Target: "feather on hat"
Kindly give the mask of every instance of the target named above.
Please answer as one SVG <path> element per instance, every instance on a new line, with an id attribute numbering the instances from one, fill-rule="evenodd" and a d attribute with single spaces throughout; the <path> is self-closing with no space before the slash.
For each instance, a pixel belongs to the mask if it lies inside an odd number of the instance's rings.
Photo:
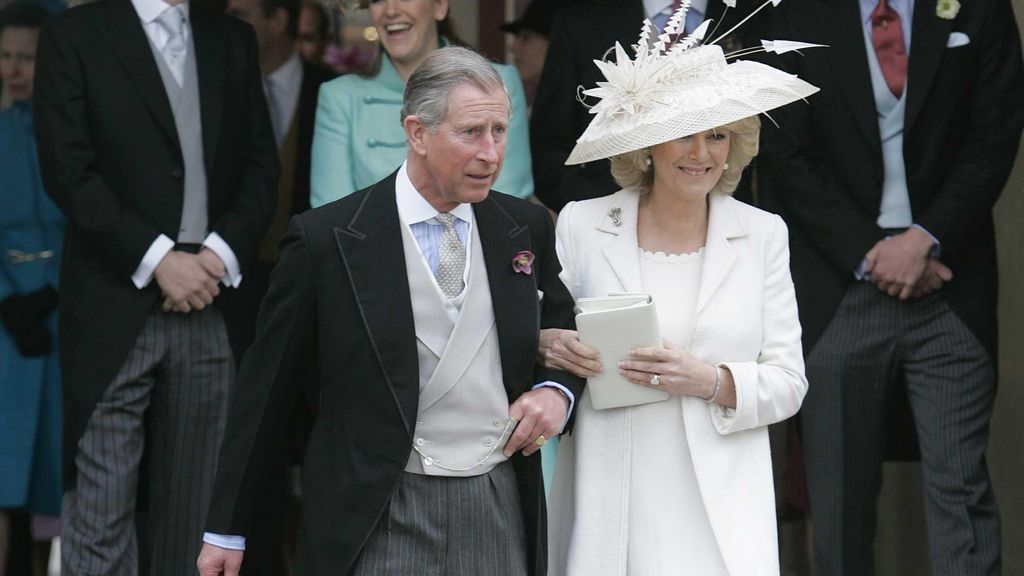
<path id="1" fill-rule="evenodd" d="M 566 164 L 578 164 L 629 152 L 714 128 L 785 105 L 813 94 L 819 89 L 794 76 L 759 62 L 729 59 L 762 51 L 780 53 L 821 45 L 784 41 L 763 41 L 760 48 L 741 50 L 727 56 L 715 42 L 703 42 L 711 21 L 705 21 L 686 37 L 679 33 L 691 1 L 684 0 L 659 34 L 649 19 L 644 21 L 637 44 L 633 48 L 635 58 L 630 58 L 619 42 L 614 45 L 615 62 L 594 60 L 606 79 L 581 93 L 601 100 L 589 109 L 595 116 L 571 152 Z M 770 0 L 757 9 L 748 18 L 765 6 L 778 4 L 782 0 Z M 746 20 L 719 37 L 725 37 Z"/>

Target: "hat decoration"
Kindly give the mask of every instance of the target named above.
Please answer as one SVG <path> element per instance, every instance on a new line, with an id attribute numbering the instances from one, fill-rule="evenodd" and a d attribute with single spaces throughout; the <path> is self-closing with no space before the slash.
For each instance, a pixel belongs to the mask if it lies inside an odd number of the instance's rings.
<path id="1" fill-rule="evenodd" d="M 644 20 L 632 59 L 618 41 L 614 47 L 615 61 L 594 60 L 606 80 L 589 89 L 579 88 L 578 99 L 585 105 L 585 97 L 599 98 L 599 102 L 589 107 L 594 117 L 565 164 L 579 164 L 636 150 L 731 123 L 804 98 L 819 89 L 794 76 L 762 63 L 736 59 L 759 52 L 783 53 L 822 45 L 798 42 L 762 40 L 761 45 L 727 54 L 716 43 L 730 34 L 765 7 L 778 5 L 782 0 L 767 0 L 738 24 L 712 41 L 703 42 L 713 21 L 707 20 L 686 36 L 682 27 L 692 1 L 683 0 L 660 34 L 649 19 Z M 725 0 L 726 10 L 735 5 L 735 0 Z"/>

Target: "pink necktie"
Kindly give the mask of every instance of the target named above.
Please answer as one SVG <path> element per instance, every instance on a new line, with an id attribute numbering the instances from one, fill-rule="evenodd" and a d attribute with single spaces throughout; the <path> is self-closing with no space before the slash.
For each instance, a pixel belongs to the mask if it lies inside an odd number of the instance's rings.
<path id="1" fill-rule="evenodd" d="M 908 61 L 902 28 L 901 19 L 898 13 L 888 6 L 887 0 L 879 0 L 878 4 L 871 14 L 872 36 L 872 43 L 883 75 L 887 85 L 893 94 L 898 98 L 902 95 L 906 82 Z"/>

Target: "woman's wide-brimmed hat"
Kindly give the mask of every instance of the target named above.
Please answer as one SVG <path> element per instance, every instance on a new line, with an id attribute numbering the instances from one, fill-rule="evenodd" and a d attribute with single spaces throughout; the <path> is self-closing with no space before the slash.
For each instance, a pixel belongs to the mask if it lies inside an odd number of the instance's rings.
<path id="1" fill-rule="evenodd" d="M 762 41 L 760 48 L 741 50 L 727 56 L 715 42 L 702 43 L 711 21 L 706 21 L 688 36 L 678 34 L 690 2 L 684 1 L 678 11 L 671 17 L 660 36 L 650 20 L 645 20 L 632 60 L 619 43 L 614 44 L 615 62 L 594 61 L 606 78 L 595 87 L 581 92 L 585 95 L 601 99 L 589 110 L 595 116 L 569 156 L 565 164 L 579 164 L 637 150 L 721 126 L 789 104 L 817 92 L 817 88 L 795 76 L 758 62 L 736 59 L 759 51 L 780 53 L 819 45 L 785 41 Z M 776 5 L 782 0 L 773 0 L 761 6 Z"/>

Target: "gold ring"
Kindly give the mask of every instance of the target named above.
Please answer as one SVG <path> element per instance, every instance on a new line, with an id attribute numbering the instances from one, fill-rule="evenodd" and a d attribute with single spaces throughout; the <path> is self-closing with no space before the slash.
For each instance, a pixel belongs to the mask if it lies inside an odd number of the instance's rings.
<path id="1" fill-rule="evenodd" d="M 547 440 L 544 435 L 539 435 L 534 442 L 537 446 L 542 447 L 547 443 Z"/>

